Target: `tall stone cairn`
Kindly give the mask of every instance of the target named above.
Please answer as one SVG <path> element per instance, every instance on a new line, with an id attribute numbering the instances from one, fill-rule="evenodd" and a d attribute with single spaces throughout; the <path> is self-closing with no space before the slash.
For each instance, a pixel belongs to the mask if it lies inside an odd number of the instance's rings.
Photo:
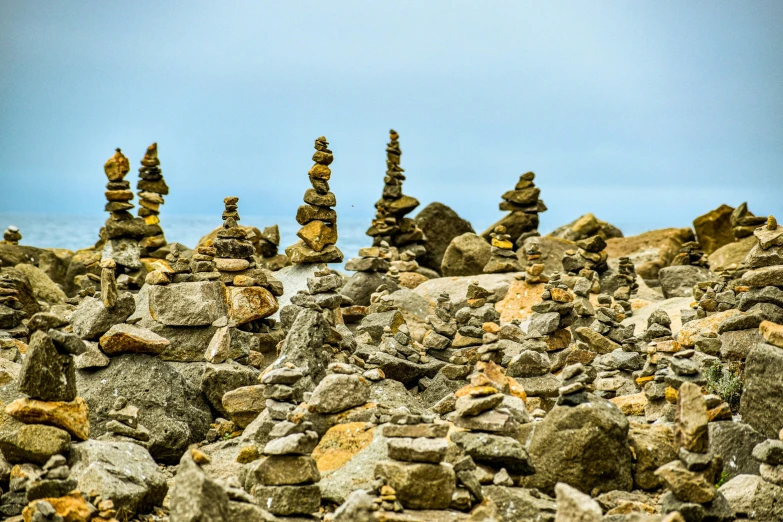
<path id="1" fill-rule="evenodd" d="M 534 184 L 535 175 L 532 171 L 521 175 L 514 189 L 506 192 L 502 196 L 503 201 L 498 205 L 500 210 L 510 212 L 482 233 L 482 237 L 489 242 L 496 226 L 504 226 L 512 241 L 517 247 L 521 247 L 526 238 L 540 235 L 537 230 L 539 223 L 538 213 L 546 211 L 547 208 L 543 201 L 539 199 L 540 191 Z"/>
<path id="2" fill-rule="evenodd" d="M 218 231 L 213 244 L 215 248 L 215 256 L 213 260 L 217 269 L 223 276 L 224 284 L 232 285 L 235 273 L 256 267 L 253 244 L 248 240 L 246 231 L 236 223 L 241 219 L 238 213 L 238 204 L 239 198 L 234 196 L 224 198 L 224 210 L 222 216 L 223 222 L 222 229 Z"/>
<path id="3" fill-rule="evenodd" d="M 157 143 L 154 143 L 147 148 L 139 169 L 139 180 L 137 184 L 139 203 L 138 216 L 144 219 L 147 226 L 144 235 L 144 239 L 139 243 L 142 249 L 149 253 L 167 244 L 159 219 L 160 207 L 164 202 L 163 195 L 168 195 L 169 189 L 162 175 L 158 154 Z"/>
<path id="4" fill-rule="evenodd" d="M 300 241 L 286 249 L 286 253 L 295 264 L 312 263 L 325 263 L 342 262 L 343 254 L 335 245 L 338 239 L 337 226 L 337 214 L 333 208 L 336 204 L 336 196 L 330 191 L 328 182 L 331 176 L 329 165 L 333 162 L 333 154 L 325 137 L 321 136 L 315 140 L 315 147 L 316 151 L 313 156 L 314 165 L 310 169 L 308 173 L 312 187 L 305 192 L 304 199 L 305 204 L 298 208 L 296 219 L 302 227 L 297 233 Z"/>
<path id="5" fill-rule="evenodd" d="M 375 218 L 367 231 L 367 235 L 373 238 L 373 245 L 378 247 L 383 240 L 390 245 L 398 248 L 399 252 L 410 251 L 417 257 L 421 257 L 426 251 L 423 243 L 425 239 L 423 231 L 415 224 L 414 219 L 404 217 L 419 205 L 418 199 L 402 194 L 402 184 L 405 179 L 404 170 L 400 165 L 402 152 L 398 141 L 399 135 L 393 128 L 390 132 L 390 141 L 387 145 L 386 152 L 387 157 L 386 162 L 387 168 L 382 196 L 375 204 L 376 210 Z"/>
<path id="6" fill-rule="evenodd" d="M 122 154 L 121 149 L 117 148 L 115 154 L 104 164 L 104 170 L 108 179 L 105 195 L 107 202 L 105 209 L 110 215 L 101 231 L 101 240 L 103 244 L 102 258 L 111 258 L 115 260 L 118 266 L 130 270 L 136 270 L 141 269 L 139 245 L 138 241 L 143 237 L 146 226 L 143 219 L 133 217 L 130 211 L 134 206 L 131 202 L 134 196 L 130 186 L 130 182 L 124 179 L 130 169 L 130 164 L 128 158 Z"/>

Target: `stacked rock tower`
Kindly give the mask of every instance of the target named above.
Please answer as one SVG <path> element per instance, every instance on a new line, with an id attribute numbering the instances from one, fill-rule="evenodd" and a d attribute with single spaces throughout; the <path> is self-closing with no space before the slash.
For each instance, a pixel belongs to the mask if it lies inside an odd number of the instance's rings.
<path id="1" fill-rule="evenodd" d="M 521 175 L 514 189 L 503 194 L 502 201 L 499 205 L 500 211 L 510 211 L 510 213 L 494 224 L 481 235 L 489 242 L 496 226 L 504 226 L 512 242 L 520 248 L 526 238 L 539 235 L 537 230 L 539 223 L 538 213 L 546 211 L 547 208 L 543 201 L 539 199 L 540 189 L 535 186 L 534 181 L 535 175 L 532 171 Z"/>
<path id="2" fill-rule="evenodd" d="M 386 241 L 389 245 L 396 247 L 400 252 L 411 251 L 417 257 L 421 257 L 425 252 L 423 231 L 416 225 L 413 219 L 404 217 L 419 205 L 419 201 L 415 198 L 402 194 L 402 184 L 405 179 L 404 170 L 400 165 L 402 152 L 398 141 L 399 135 L 393 128 L 390 132 L 390 140 L 386 149 L 387 157 L 386 161 L 387 169 L 384 179 L 384 187 L 381 199 L 376 202 L 376 216 L 367 232 L 369 236 L 373 237 L 373 246 L 379 246 L 382 241 Z"/>
<path id="3" fill-rule="evenodd" d="M 141 248 L 148 254 L 167 244 L 159 219 L 160 207 L 164 202 L 163 196 L 168 195 L 169 189 L 162 175 L 158 155 L 157 143 L 154 143 L 147 148 L 139 169 L 139 179 L 137 186 L 140 206 L 138 210 L 138 216 L 144 219 L 147 226 L 144 233 L 144 238 L 140 243 Z"/>
<path id="4" fill-rule="evenodd" d="M 315 140 L 315 147 L 316 151 L 313 156 L 314 165 L 310 169 L 308 173 L 312 187 L 305 192 L 304 199 L 305 204 L 298 208 L 296 219 L 302 227 L 297 233 L 300 241 L 288 247 L 285 252 L 295 264 L 310 263 L 325 263 L 340 262 L 344 259 L 342 252 L 335 246 L 338 238 L 337 225 L 337 214 L 333 207 L 336 206 L 336 196 L 330 191 L 328 182 L 331 176 L 331 171 L 329 167 L 334 158 L 328 142 L 325 137 L 321 136 Z"/>
<path id="5" fill-rule="evenodd" d="M 246 239 L 247 233 L 237 223 L 240 219 L 238 212 L 238 204 L 239 198 L 234 196 L 224 197 L 223 227 L 218 233 L 213 243 L 215 250 L 214 262 L 218 270 L 223 274 L 226 284 L 231 284 L 234 278 L 234 272 L 238 272 L 255 267 L 254 248 L 251 242 Z"/>

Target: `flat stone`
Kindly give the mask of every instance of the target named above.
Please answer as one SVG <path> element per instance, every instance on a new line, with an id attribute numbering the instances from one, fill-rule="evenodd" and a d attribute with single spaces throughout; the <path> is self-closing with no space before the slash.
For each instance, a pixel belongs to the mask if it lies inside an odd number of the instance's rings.
<path id="1" fill-rule="evenodd" d="M 45 464 L 53 455 L 65 453 L 69 450 L 71 442 L 71 436 L 62 429 L 41 424 L 24 424 L 4 412 L 0 412 L 0 450 L 5 458 L 12 463 L 34 463 L 40 465 Z"/>
<path id="2" fill-rule="evenodd" d="M 122 323 L 135 311 L 135 301 L 133 295 L 127 292 L 119 295 L 114 308 L 106 308 L 101 300 L 91 297 L 84 298 L 77 308 L 71 315 L 70 319 L 74 333 L 83 339 L 97 339 L 114 325 Z"/>
<path id="3" fill-rule="evenodd" d="M 388 441 L 388 454 L 390 458 L 395 460 L 409 462 L 439 463 L 444 459 L 448 446 L 448 440 L 439 438 L 393 438 Z"/>
<path id="4" fill-rule="evenodd" d="M 104 352 L 109 355 L 114 355 L 122 353 L 146 353 L 156 355 L 161 353 L 169 346 L 170 342 L 166 339 L 145 328 L 123 323 L 112 326 L 100 339 L 100 345 Z"/>
<path id="5" fill-rule="evenodd" d="M 504 467 L 511 473 L 528 475 L 535 471 L 528 454 L 524 447 L 519 442 L 512 438 L 488 433 L 476 433 L 464 431 L 452 433 L 451 440 L 455 443 L 476 462 L 484 463 L 497 468 Z"/>
<path id="6" fill-rule="evenodd" d="M 252 475 L 256 483 L 267 486 L 296 485 L 311 484 L 319 481 L 321 477 L 315 461 L 311 456 L 282 455 L 280 456 L 272 456 L 258 460 L 249 467 L 248 472 Z"/>
<path id="7" fill-rule="evenodd" d="M 253 489 L 252 493 L 256 498 L 258 505 L 262 506 L 271 513 L 275 515 L 287 516 L 300 514 L 305 515 L 316 513 L 319 509 L 321 501 L 321 495 L 318 485 L 300 485 L 268 486 L 256 485 Z"/>
<path id="8" fill-rule="evenodd" d="M 6 407 L 5 413 L 26 424 L 49 424 L 63 429 L 76 439 L 85 440 L 89 437 L 89 409 L 83 398 L 77 396 L 72 402 L 55 401 L 43 401 L 25 398 L 15 400 Z"/>
<path id="9" fill-rule="evenodd" d="M 603 515 L 600 505 L 591 497 L 564 483 L 558 483 L 555 488 L 555 492 L 557 501 L 557 506 L 556 522 L 601 522 L 603 519 Z"/>
<path id="10" fill-rule="evenodd" d="M 214 258 L 215 266 L 219 271 L 224 272 L 239 272 L 248 269 L 250 266 L 250 262 L 246 259 L 222 258 L 218 258 Z"/>
<path id="11" fill-rule="evenodd" d="M 264 453 L 268 455 L 310 455 L 318 443 L 318 434 L 312 431 L 308 431 L 304 433 L 297 433 L 269 441 L 264 448 Z"/>
<path id="12" fill-rule="evenodd" d="M 177 283 L 164 286 L 154 285 L 149 288 L 149 310 L 153 319 L 167 326 L 206 326 L 210 325 L 220 318 L 227 316 L 226 288 L 222 283 L 215 281 L 205 281 L 207 282 Z"/>

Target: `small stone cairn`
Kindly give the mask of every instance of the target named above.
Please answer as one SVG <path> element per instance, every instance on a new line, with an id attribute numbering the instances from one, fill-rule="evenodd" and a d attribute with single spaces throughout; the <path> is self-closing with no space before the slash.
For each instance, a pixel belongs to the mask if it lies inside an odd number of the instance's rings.
<path id="1" fill-rule="evenodd" d="M 539 199 L 540 191 L 534 184 L 535 175 L 532 171 L 521 175 L 514 189 L 503 194 L 499 209 L 510 212 L 487 230 L 481 236 L 490 241 L 491 235 L 497 225 L 506 227 L 506 233 L 510 235 L 510 239 L 517 247 L 521 247 L 528 237 L 538 236 L 539 213 L 548 210 L 543 201 Z"/>
<path id="2" fill-rule="evenodd" d="M 239 197 L 229 196 L 224 199 L 225 208 L 222 215 L 223 223 L 222 229 L 217 232 L 217 236 L 213 242 L 216 254 L 213 260 L 215 266 L 220 273 L 221 280 L 228 285 L 232 284 L 236 272 L 241 272 L 255 267 L 254 248 L 251 242 L 247 238 L 247 232 L 236 223 L 241 219 L 238 213 L 238 205 Z"/>
<path id="3" fill-rule="evenodd" d="M 110 214 L 101 233 L 101 238 L 105 241 L 102 254 L 102 258 L 113 258 L 119 267 L 127 271 L 136 271 L 141 269 L 139 240 L 144 236 L 146 225 L 142 218 L 134 218 L 130 211 L 133 207 L 131 201 L 134 196 L 133 192 L 130 188 L 130 182 L 124 179 L 130 169 L 129 161 L 118 148 L 115 153 L 104 165 L 104 170 L 108 180 L 105 194 L 107 201 L 105 209 Z"/>
<path id="4" fill-rule="evenodd" d="M 748 208 L 747 202 L 744 202 L 735 208 L 730 217 L 730 221 L 732 228 L 732 232 L 736 240 L 753 235 L 756 228 L 764 224 L 768 220 L 763 216 L 755 216 Z"/>
<path id="5" fill-rule="evenodd" d="M 457 333 L 457 325 L 452 313 L 452 308 L 449 294 L 444 292 L 439 295 L 434 306 L 434 314 L 426 316 L 425 323 L 428 328 L 421 342 L 425 348 L 438 351 L 448 349 L 451 345 L 453 340 Z"/>
<path id="6" fill-rule="evenodd" d="M 328 166 L 334 161 L 332 151 L 328 149 L 328 143 L 325 137 L 321 136 L 315 140 L 315 147 L 316 151 L 313 156 L 314 164 L 308 172 L 312 188 L 307 190 L 304 197 L 305 204 L 298 208 L 296 219 L 302 227 L 297 233 L 300 241 L 286 249 L 286 253 L 294 264 L 311 263 L 323 263 L 342 262 L 343 254 L 335 245 L 338 239 L 337 226 L 337 214 L 333 208 L 336 204 L 336 197 L 329 189 L 328 182 L 331 176 L 331 170 Z"/>
<path id="7" fill-rule="evenodd" d="M 422 274 L 418 273 L 419 265 L 416 259 L 416 255 L 411 250 L 405 250 L 399 254 L 399 259 L 391 261 L 390 270 L 396 271 L 396 276 L 394 277 L 400 286 L 411 289 L 415 288 L 420 284 L 428 280 L 428 278 Z"/>
<path id="8" fill-rule="evenodd" d="M 18 227 L 11 225 L 4 231 L 2 243 L 13 245 L 18 245 L 22 238 L 22 235 Z"/>
<path id="9" fill-rule="evenodd" d="M 579 274 L 592 280 L 592 271 L 600 274 L 604 273 L 608 268 L 607 261 L 608 255 L 605 249 L 607 245 L 605 241 L 599 234 L 576 242 L 577 250 L 570 249 L 566 251 L 562 260 L 564 270 L 569 273 Z M 589 272 L 583 272 L 584 268 Z"/>
<path id="10" fill-rule="evenodd" d="M 760 463 L 759 472 L 762 479 L 769 483 L 779 487 L 783 487 L 783 429 L 781 431 L 778 439 L 768 439 L 754 447 L 752 454 L 753 458 Z"/>
<path id="11" fill-rule="evenodd" d="M 529 339 L 540 339 L 547 343 L 548 351 L 562 350 L 571 343 L 571 334 L 568 328 L 577 319 L 574 310 L 574 296 L 569 291 L 568 287 L 561 280 L 560 273 L 554 273 L 544 287 L 544 291 L 541 296 L 542 301 L 533 305 L 531 309 L 533 312 L 527 334 Z"/>
<path id="12" fill-rule="evenodd" d="M 694 241 L 690 241 L 683 244 L 680 249 L 679 252 L 671 262 L 671 266 L 696 266 L 705 268 L 709 268 L 708 259 L 698 242 Z"/>
<path id="13" fill-rule="evenodd" d="M 452 342 L 452 348 L 458 349 L 482 345 L 484 344 L 484 336 L 487 332 L 484 328 L 485 324 L 490 323 L 498 324 L 500 320 L 500 315 L 489 301 L 493 294 L 479 285 L 478 281 L 474 280 L 469 284 L 466 294 L 468 306 L 457 311 L 455 315 L 455 319 L 458 326 L 457 333 Z M 452 361 L 453 364 L 464 364 L 468 361 L 463 357 L 458 356 L 458 360 Z"/>
<path id="14" fill-rule="evenodd" d="M 164 202 L 163 196 L 168 195 L 169 189 L 162 175 L 158 155 L 157 143 L 154 143 L 147 148 L 139 169 L 139 180 L 137 184 L 139 203 L 138 216 L 144 219 L 146 226 L 144 237 L 140 243 L 143 257 L 149 257 L 151 253 L 167 244 L 163 231 L 160 225 L 160 207 Z"/>
<path id="15" fill-rule="evenodd" d="M 26 499 L 28 503 L 32 502 L 39 499 L 50 498 L 48 499 L 63 497 L 75 489 L 77 489 L 77 481 L 70 477 L 70 469 L 64 456 L 59 454 L 51 457 L 43 466 L 39 475 L 35 476 L 31 475 L 25 485 Z"/>
<path id="16" fill-rule="evenodd" d="M 576 406 L 589 401 L 586 387 L 592 380 L 586 371 L 584 365 L 580 363 L 576 363 L 565 367 L 560 374 L 562 385 L 558 390 L 557 406 Z"/>
<path id="17" fill-rule="evenodd" d="M 260 261 L 265 268 L 274 271 L 278 270 L 290 264 L 290 259 L 284 254 L 279 254 L 280 234 L 278 225 L 273 225 L 264 228 L 258 241 L 257 252 L 262 257 Z"/>
<path id="18" fill-rule="evenodd" d="M 8 274 L 0 274 L 0 346 L 4 346 L 3 342 L 8 339 L 18 338 L 19 339 L 26 339 L 28 335 L 28 329 L 21 323 L 25 317 L 22 303 L 18 300 L 19 291 L 16 281 Z"/>
<path id="19" fill-rule="evenodd" d="M 402 251 L 411 251 L 417 259 L 425 253 L 423 231 L 416 225 L 413 219 L 404 217 L 419 205 L 418 199 L 402 194 L 402 184 L 405 179 L 404 170 L 400 166 L 402 152 L 398 141 L 399 135 L 395 130 L 389 130 L 390 139 L 386 149 L 386 160 L 387 170 L 384 179 L 384 187 L 381 198 L 375 203 L 376 211 L 375 218 L 367 231 L 367 235 L 373 238 L 373 245 L 378 246 L 383 241 Z"/>
<path id="20" fill-rule="evenodd" d="M 686 522 L 694 522 L 703 520 L 728 521 L 734 520 L 734 514 L 725 498 L 716 489 L 714 485 L 723 467 L 723 459 L 718 455 L 710 453 L 707 406 L 700 387 L 692 383 L 683 383 L 678 393 L 675 423 L 675 441 L 677 445 L 679 459 L 668 463 L 658 468 L 655 473 L 664 483 L 669 491 L 661 497 L 661 513 L 666 514 L 678 511 Z"/>
<path id="21" fill-rule="evenodd" d="M 523 268 L 513 249 L 513 244 L 510 240 L 511 236 L 506 233 L 506 228 L 502 225 L 497 225 L 491 235 L 491 254 L 489 260 L 483 269 L 483 273 L 497 273 L 522 272 Z"/>
<path id="22" fill-rule="evenodd" d="M 531 240 L 525 252 L 526 256 L 527 265 L 525 269 L 525 281 L 529 284 L 544 283 L 548 282 L 549 278 L 543 274 L 546 265 L 540 261 L 542 256 L 539 244 L 537 240 Z"/>
<path id="23" fill-rule="evenodd" d="M 115 401 L 111 409 L 108 414 L 110 420 L 106 424 L 107 432 L 98 439 L 102 440 L 116 442 L 132 442 L 148 449 L 151 445 L 150 431 L 138 422 L 139 410 L 136 406 L 130 405 L 125 397 L 119 396 Z"/>
<path id="24" fill-rule="evenodd" d="M 638 290 L 639 286 L 636 280 L 636 273 L 634 265 L 630 258 L 625 256 L 619 258 L 618 268 L 619 276 L 623 282 L 615 291 L 613 295 L 616 303 L 621 306 L 625 313 L 625 317 L 630 317 L 633 313 L 630 301 L 632 297 Z"/>

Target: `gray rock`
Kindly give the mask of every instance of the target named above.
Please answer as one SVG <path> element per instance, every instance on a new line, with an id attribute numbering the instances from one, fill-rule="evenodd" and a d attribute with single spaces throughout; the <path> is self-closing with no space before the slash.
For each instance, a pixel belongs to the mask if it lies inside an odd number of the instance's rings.
<path id="1" fill-rule="evenodd" d="M 320 313 L 311 309 L 303 309 L 296 318 L 283 344 L 279 356 L 271 366 L 274 369 L 285 367 L 287 363 L 291 363 L 303 372 L 305 376 L 295 384 L 303 390 L 310 391 L 326 376 L 327 357 L 323 350 L 323 345 L 326 333 L 326 321 Z"/>
<path id="2" fill-rule="evenodd" d="M 491 248 L 489 243 L 481 237 L 472 232 L 468 232 L 458 236 L 453 239 L 445 250 L 442 260 L 440 272 L 444 277 L 457 276 L 469 276 L 483 273 L 483 268 L 489 260 L 491 252 Z"/>
<path id="3" fill-rule="evenodd" d="M 83 339 L 93 340 L 98 338 L 110 329 L 112 325 L 123 323 L 135 310 L 135 301 L 132 294 L 126 292 L 120 294 L 114 307 L 110 309 L 106 308 L 101 300 L 91 297 L 86 297 L 72 314 L 70 318 L 74 333 Z"/>
<path id="4" fill-rule="evenodd" d="M 169 501 L 171 522 L 229 522 L 229 499 L 227 494 L 221 486 L 209 478 L 193 460 L 187 451 L 183 456 L 174 478 Z"/>
<path id="5" fill-rule="evenodd" d="M 308 403 L 311 408 L 320 413 L 338 413 L 364 404 L 368 400 L 370 393 L 370 386 L 366 379 L 357 375 L 332 374 L 327 376 L 316 386 Z"/>
<path id="6" fill-rule="evenodd" d="M 517 487 L 509 487 L 489 485 L 481 487 L 484 495 L 493 501 L 503 522 L 533 521 L 538 522 L 554 522 L 557 505 L 554 499 L 536 490 Z"/>
<path id="7" fill-rule="evenodd" d="M 355 305 L 368 306 L 370 303 L 370 298 L 379 286 L 386 285 L 392 290 L 396 289 L 397 285 L 383 273 L 379 272 L 354 272 L 340 291 L 342 295 L 350 298 Z"/>
<path id="8" fill-rule="evenodd" d="M 423 377 L 433 378 L 446 363 L 442 361 L 431 359 L 426 363 L 415 363 L 380 351 L 376 351 L 366 360 L 371 364 L 376 365 L 383 371 L 387 379 L 393 379 L 401 382 L 405 385 L 410 387 L 414 385 Z"/>
<path id="9" fill-rule="evenodd" d="M 445 464 L 413 463 L 406 463 L 390 460 L 385 460 L 377 463 L 375 470 L 375 475 L 383 480 L 395 490 L 397 499 L 405 508 L 416 509 L 447 509 L 451 503 L 452 495 L 456 485 L 456 476 L 452 466 Z"/>
<path id="10" fill-rule="evenodd" d="M 556 518 L 557 522 L 601 522 L 603 515 L 600 505 L 589 496 L 570 486 L 564 483 L 558 483 L 555 487 L 556 498 L 557 502 L 557 511 Z"/>
<path id="11" fill-rule="evenodd" d="M 238 388 L 255 384 L 258 376 L 258 371 L 251 367 L 241 365 L 233 361 L 220 364 L 206 364 L 201 382 L 201 389 L 210 405 L 222 416 L 228 418 L 228 413 L 223 406 L 222 399 L 224 394 Z"/>
<path id="12" fill-rule="evenodd" d="M 359 489 L 372 490 L 376 463 L 388 459 L 387 443 L 388 439 L 383 436 L 381 429 L 375 428 L 373 434 L 373 440 L 363 449 L 354 455 L 350 460 L 340 467 L 332 471 L 322 473 L 322 477 L 319 483 L 324 500 L 338 504 L 345 502 L 351 492 Z"/>
<path id="13" fill-rule="evenodd" d="M 689 265 L 677 265 L 663 268 L 659 271 L 659 278 L 664 296 L 665 298 L 680 297 L 688 297 L 692 296 L 692 290 L 694 285 L 702 281 L 715 280 L 715 275 L 706 268 Z"/>
<path id="14" fill-rule="evenodd" d="M 109 366 L 96 371 L 84 370 L 77 371 L 77 392 L 87 401 L 90 411 L 91 437 L 96 438 L 105 433 L 108 414 L 117 396 L 127 397 L 129 403 L 139 408 L 139 423 L 152 430 L 152 444 L 149 450 L 153 457 L 162 462 L 175 463 L 189 445 L 203 440 L 212 420 L 212 415 L 198 388 L 191 386 L 182 375 L 166 363 L 152 356 L 140 354 L 128 354 L 113 358 Z"/>
<path id="15" fill-rule="evenodd" d="M 760 462 L 773 466 L 777 466 L 783 464 L 783 441 L 779 440 L 768 439 L 754 447 L 752 454 L 753 458 Z"/>
<path id="16" fill-rule="evenodd" d="M 740 330 L 725 332 L 720 335 L 720 356 L 722 360 L 743 361 L 745 360 L 751 348 L 763 340 L 758 328 L 746 330 Z"/>
<path id="17" fill-rule="evenodd" d="M 439 463 L 444 459 L 448 446 L 448 440 L 439 438 L 421 438 L 394 438 L 389 440 L 388 447 L 389 457 L 395 460 L 409 462 Z"/>
<path id="18" fill-rule="evenodd" d="M 751 349 L 746 359 L 745 374 L 745 385 L 741 399 L 739 412 L 743 420 L 767 438 L 777 438 L 780 430 L 783 426 L 783 411 L 780 407 L 780 399 L 783 395 L 783 349 L 764 343 L 760 343 Z"/>
<path id="19" fill-rule="evenodd" d="M 180 283 L 165 285 L 151 285 L 149 292 L 149 310 L 153 319 L 167 326 L 208 326 L 227 314 L 227 305 L 224 285 L 218 281 L 204 281 L 202 282 Z"/>
<path id="20" fill-rule="evenodd" d="M 54 344 L 47 334 L 40 330 L 33 333 L 27 354 L 22 365 L 18 383 L 19 390 L 31 398 L 46 401 L 72 401 L 76 396 L 76 383 L 74 363 L 73 358 L 69 355 L 59 354 L 55 348 Z"/>
<path id="21" fill-rule="evenodd" d="M 121 238 L 123 239 L 109 239 L 104 245 L 102 255 L 103 259 L 111 258 L 119 265 L 126 267 L 132 270 L 140 269 L 142 265 L 140 261 L 140 249 L 138 241 L 133 239 Z"/>
<path id="22" fill-rule="evenodd" d="M 476 462 L 487 464 L 495 468 L 506 468 L 510 473 L 524 475 L 528 475 L 535 472 L 530 457 L 522 444 L 512 438 L 488 433 L 462 431 L 451 434 L 451 440 Z"/>
<path id="23" fill-rule="evenodd" d="M 426 249 L 426 254 L 417 260 L 421 265 L 440 272 L 443 258 L 447 248 L 454 238 L 466 233 L 474 233 L 473 228 L 469 222 L 459 217 L 457 213 L 449 207 L 439 202 L 433 202 L 421 210 L 414 219 L 415 223 L 423 232 L 426 239 L 424 245 Z"/>
<path id="24" fill-rule="evenodd" d="M 267 507 L 269 511 L 275 515 L 287 516 L 294 515 L 309 515 L 318 511 L 321 497 L 318 485 L 276 486 L 267 486 L 255 485 L 253 492 L 259 505 Z"/>
<path id="25" fill-rule="evenodd" d="M 723 457 L 723 470 L 728 480 L 740 475 L 759 475 L 759 463 L 751 456 L 754 446 L 764 441 L 765 437 L 750 426 L 742 422 L 726 421 L 708 422 L 710 450 L 712 453 Z"/>
<path id="26" fill-rule="evenodd" d="M 557 329 L 560 319 L 560 315 L 556 312 L 548 312 L 550 313 L 533 314 L 528 330 L 528 335 L 532 336 L 541 337 L 552 333 Z"/>
<path id="27" fill-rule="evenodd" d="M 146 512 L 161 504 L 168 490 L 166 478 L 147 450 L 136 444 L 128 442 L 106 442 L 95 440 L 89 440 L 72 445 L 68 463 L 71 468 L 71 477 L 77 479 L 80 491 L 87 492 L 95 491 L 105 499 L 111 499 L 114 503 L 115 509 L 123 509 L 130 513 Z"/>
<path id="28" fill-rule="evenodd" d="M 15 269 L 23 273 L 27 278 L 32 290 L 33 295 L 36 300 L 43 301 L 49 305 L 62 304 L 67 296 L 60 286 L 50 279 L 48 275 L 42 270 L 33 264 L 16 264 Z"/>

